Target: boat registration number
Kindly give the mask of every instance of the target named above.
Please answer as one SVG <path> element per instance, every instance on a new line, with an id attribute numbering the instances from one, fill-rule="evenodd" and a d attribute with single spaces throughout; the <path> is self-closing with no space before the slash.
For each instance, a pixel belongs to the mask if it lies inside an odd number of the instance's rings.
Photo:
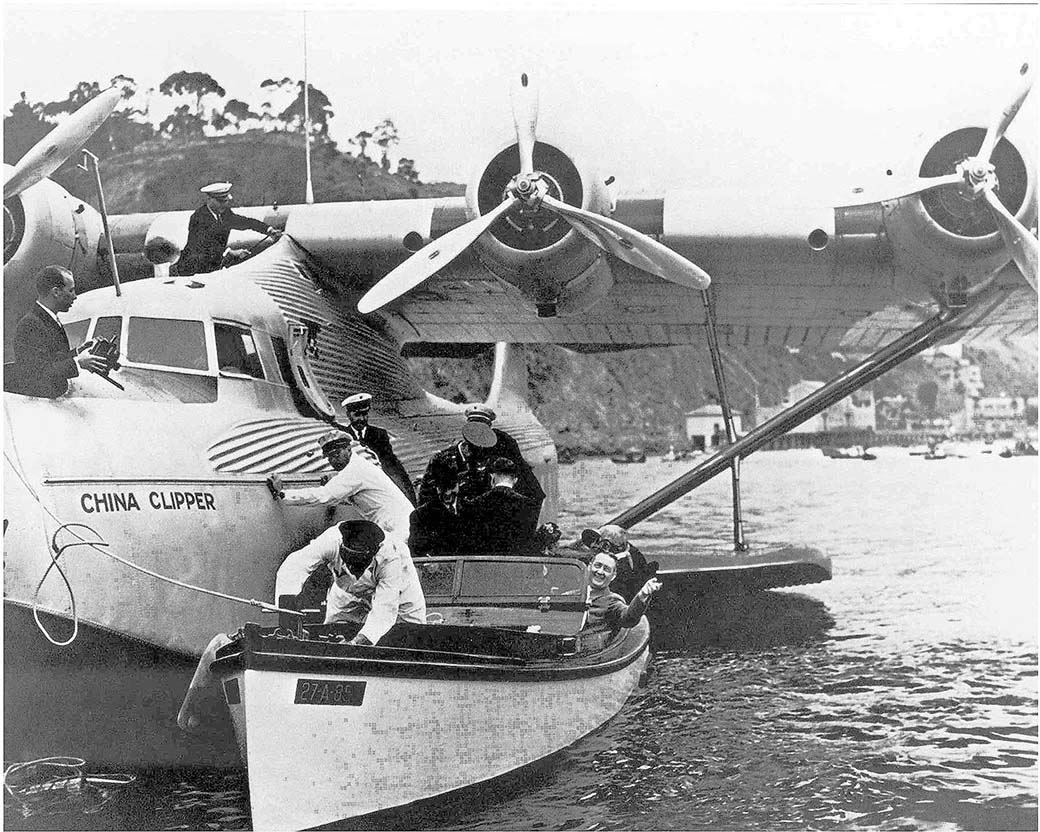
<path id="1" fill-rule="evenodd" d="M 366 681 L 340 681 L 309 679 L 297 679 L 295 693 L 294 704 L 335 705 L 360 706 L 363 702 L 366 685 Z"/>

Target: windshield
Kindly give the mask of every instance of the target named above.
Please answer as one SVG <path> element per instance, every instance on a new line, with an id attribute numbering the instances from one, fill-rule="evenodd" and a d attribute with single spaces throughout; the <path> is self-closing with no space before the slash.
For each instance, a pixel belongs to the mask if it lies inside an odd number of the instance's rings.
<path id="1" fill-rule="evenodd" d="M 131 317 L 129 322 L 126 355 L 127 361 L 159 366 L 206 371 L 208 365 L 203 323 L 198 321 L 158 318 Z"/>

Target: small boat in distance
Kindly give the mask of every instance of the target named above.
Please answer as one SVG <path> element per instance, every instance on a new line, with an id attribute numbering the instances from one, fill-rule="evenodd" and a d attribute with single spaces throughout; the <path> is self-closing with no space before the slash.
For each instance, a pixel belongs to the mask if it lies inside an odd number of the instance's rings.
<path id="1" fill-rule="evenodd" d="M 631 446 L 611 456 L 611 461 L 618 464 L 639 463 L 646 463 L 646 457 L 645 450 L 641 447 L 637 446 Z"/>
<path id="2" fill-rule="evenodd" d="M 1036 448 L 1030 441 L 1024 439 L 1020 439 L 1016 441 L 1014 446 L 1005 447 L 999 454 L 1000 457 L 1005 458 L 1024 456 L 1037 456 L 1038 452 Z"/>
<path id="3" fill-rule="evenodd" d="M 825 457 L 837 459 L 856 459 L 868 461 L 876 460 L 877 456 L 868 449 L 858 445 L 841 448 L 837 447 L 825 447 L 821 449 Z"/>
<path id="4" fill-rule="evenodd" d="M 210 669 L 222 687 L 243 759 L 247 764 L 253 830 L 310 828 L 431 800 L 491 780 L 544 759 L 568 747 L 612 718 L 643 679 L 649 654 L 649 625 L 645 617 L 632 629 L 587 628 L 585 564 L 570 558 L 469 557 L 416 559 L 427 602 L 428 624 L 397 623 L 375 647 L 346 644 L 359 628 L 356 624 L 309 625 L 292 630 L 248 624 L 217 653 Z"/>

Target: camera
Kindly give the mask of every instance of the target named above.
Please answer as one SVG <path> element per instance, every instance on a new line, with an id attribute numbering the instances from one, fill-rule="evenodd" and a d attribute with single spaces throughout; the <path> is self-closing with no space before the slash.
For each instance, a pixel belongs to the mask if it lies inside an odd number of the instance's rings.
<path id="1" fill-rule="evenodd" d="M 94 372 L 121 390 L 126 389 L 108 375 L 111 371 L 120 369 L 119 358 L 119 345 L 115 338 L 110 340 L 103 337 L 97 337 L 88 350 L 90 354 L 102 358 L 106 365 L 104 370 Z"/>

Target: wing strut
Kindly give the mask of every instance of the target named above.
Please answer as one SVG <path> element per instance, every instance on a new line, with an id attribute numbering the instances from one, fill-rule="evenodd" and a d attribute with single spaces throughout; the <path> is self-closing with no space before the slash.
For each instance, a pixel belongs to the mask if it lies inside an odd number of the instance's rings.
<path id="1" fill-rule="evenodd" d="M 946 308 L 871 355 L 855 367 L 836 377 L 820 388 L 722 449 L 704 462 L 607 522 L 628 528 L 649 517 L 720 473 L 736 461 L 744 458 L 914 355 L 949 336 L 968 308 Z"/>
<path id="2" fill-rule="evenodd" d="M 701 291 L 705 312 L 705 326 L 715 379 L 726 432 L 728 446 L 733 446 L 737 440 L 732 413 L 728 398 L 721 352 L 716 329 L 716 313 L 713 288 L 709 288 Z M 733 518 L 734 550 L 740 552 L 748 551 L 748 547 L 744 537 L 740 487 L 740 456 L 734 456 L 729 460 L 731 471 Z"/>

